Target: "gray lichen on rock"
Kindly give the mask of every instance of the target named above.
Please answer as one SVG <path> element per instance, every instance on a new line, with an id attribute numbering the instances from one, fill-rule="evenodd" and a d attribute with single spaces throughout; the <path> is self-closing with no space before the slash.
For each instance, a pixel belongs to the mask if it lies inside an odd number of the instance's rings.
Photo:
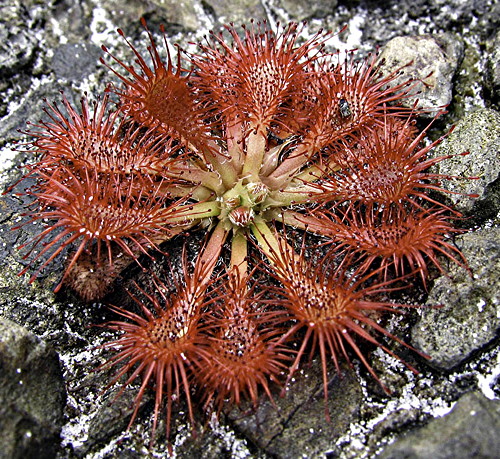
<path id="1" fill-rule="evenodd" d="M 449 370 L 466 360 L 472 353 L 496 339 L 500 326 L 500 289 L 498 289 L 500 276 L 500 228 L 487 228 L 458 237 L 456 242 L 467 260 L 473 275 L 460 266 L 450 266 L 449 277 L 443 276 L 436 280 L 426 304 L 431 307 L 424 310 L 421 317 L 413 328 L 412 341 L 416 347 L 431 356 L 430 364 L 444 370 Z M 438 308 L 433 310 L 432 305 L 442 305 Z"/>
<path id="2" fill-rule="evenodd" d="M 477 223 L 496 216 L 500 210 L 500 113 L 492 109 L 476 109 L 470 113 L 459 122 L 451 133 L 436 149 L 434 153 L 435 156 L 453 156 L 448 159 L 439 163 L 436 168 L 438 173 L 456 178 L 446 182 L 446 188 L 454 193 L 448 196 L 458 210 L 473 218 Z M 478 197 L 470 197 L 471 193 Z"/>
<path id="3" fill-rule="evenodd" d="M 379 57 L 383 73 L 387 74 L 401 69 L 401 74 L 395 82 L 401 83 L 411 78 L 416 82 L 411 92 L 415 95 L 407 99 L 404 104 L 409 107 L 417 106 L 426 108 L 425 116 L 433 117 L 447 106 L 452 101 L 453 78 L 463 56 L 463 44 L 459 36 L 449 33 L 433 36 L 405 36 L 393 38 L 383 47 Z"/>

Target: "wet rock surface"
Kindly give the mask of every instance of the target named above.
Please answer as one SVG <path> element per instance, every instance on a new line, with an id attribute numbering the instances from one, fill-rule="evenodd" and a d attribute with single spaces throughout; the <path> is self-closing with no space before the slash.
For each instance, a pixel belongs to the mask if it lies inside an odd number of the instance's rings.
<path id="1" fill-rule="evenodd" d="M 278 457 L 298 457 L 302 455 L 314 457 L 328 450 L 334 439 L 338 439 L 350 423 L 359 419 L 359 409 L 362 399 L 362 392 L 352 373 L 347 366 L 343 367 L 343 373 L 341 377 L 332 373 L 329 388 L 330 395 L 327 406 L 332 422 L 325 422 L 325 408 L 320 361 L 315 361 L 313 365 L 307 366 L 289 387 L 285 397 L 276 399 L 277 409 L 269 402 L 263 403 L 253 415 L 242 416 L 242 410 L 235 410 L 228 415 L 237 429 L 246 435 L 249 440 L 271 455 Z"/>
<path id="2" fill-rule="evenodd" d="M 339 378 L 330 366 L 330 423 L 325 422 L 320 361 L 304 367 L 281 400 L 278 389 L 274 392 L 277 408 L 264 401 L 257 411 L 234 410 L 209 423 L 199 411 L 196 438 L 185 420 L 185 406 L 176 407 L 172 428 L 175 452 L 181 457 L 373 457 L 382 452 L 384 457 L 468 457 L 497 451 L 498 408 L 500 364 L 498 348 L 499 304 L 498 136 L 497 25 L 500 19 L 500 5 L 492 0 L 475 2 L 430 0 L 404 1 L 314 2 L 311 15 L 304 7 L 305 2 L 229 1 L 198 1 L 172 2 L 165 0 L 122 2 L 115 0 L 5 1 L 0 8 L 0 88 L 4 96 L 0 102 L 0 144 L 4 160 L 0 164 L 1 183 L 5 187 L 20 177 L 17 166 L 30 160 L 30 152 L 12 153 L 13 142 L 27 138 L 17 129 L 26 129 L 26 121 L 36 122 L 44 116 L 42 99 L 59 100 L 61 89 L 71 101 L 78 101 L 84 91 L 99 94 L 112 79 L 107 69 L 97 63 L 103 43 L 120 58 L 128 52 L 115 30 L 120 26 L 144 52 L 146 43 L 138 20 L 144 15 L 153 31 L 163 22 L 173 42 L 193 51 L 192 43 L 203 39 L 208 30 L 226 22 L 247 23 L 250 18 L 280 22 L 308 17 L 311 33 L 321 27 L 339 30 L 346 24 L 348 28 L 328 47 L 360 48 L 361 53 L 373 52 L 398 36 L 408 43 L 423 41 L 441 49 L 447 66 L 445 84 L 437 87 L 436 105 L 451 99 L 450 112 L 442 121 L 440 136 L 454 123 L 459 123 L 437 155 L 458 154 L 455 159 L 444 161 L 440 174 L 480 177 L 476 180 L 449 180 L 462 193 L 478 193 L 478 201 L 452 195 L 470 219 L 463 224 L 473 229 L 454 240 L 467 257 L 473 276 L 450 263 L 450 277 L 437 277 L 428 291 L 406 300 L 428 305 L 443 304 L 441 309 L 422 308 L 390 322 L 391 331 L 432 356 L 430 362 L 396 346 L 392 349 L 421 372 L 415 376 L 398 361 L 369 348 L 365 349 L 382 381 L 392 389 L 392 396 L 386 395 L 354 358 L 352 367 L 342 367 L 343 376 Z M 0 396 L 0 442 L 6 457 L 29 457 L 30 451 L 46 451 L 46 457 L 70 458 L 159 457 L 168 453 L 164 440 L 164 422 L 158 425 L 156 447 L 149 449 L 153 399 L 145 398 L 135 425 L 126 431 L 137 387 L 129 389 L 115 404 L 110 404 L 119 387 L 103 394 L 113 372 L 92 372 L 105 361 L 106 353 L 97 346 L 117 337 L 91 324 L 102 324 L 115 318 L 103 304 L 84 304 L 67 291 L 55 296 L 51 291 L 60 276 L 58 263 L 31 286 L 16 274 L 26 265 L 16 248 L 37 231 L 29 226 L 18 232 L 9 231 L 19 223 L 25 201 L 15 196 L 3 196 L 0 202 L 0 312 L 5 336 L 25 337 L 36 355 L 41 348 L 48 353 L 43 366 L 46 387 L 56 386 L 42 415 L 8 399 L 19 389 L 17 368 L 28 368 L 31 353 L 25 353 L 12 370 L 0 372 L 8 393 Z M 50 347 L 59 353 L 68 394 L 63 420 L 60 412 L 65 399 L 56 358 Z M 434 436 L 446 439 L 446 449 L 433 441 L 417 451 L 415 446 Z M 115 305 L 122 297 L 115 296 L 107 300 Z M 15 397 L 24 400 L 29 391 Z M 449 451 L 457 456 L 438 456 Z M 465 434 L 473 428 L 474 438 Z"/>
<path id="3" fill-rule="evenodd" d="M 500 428 L 500 402 L 496 400 L 489 400 L 479 393 L 473 392 L 463 396 L 456 404 L 450 414 L 442 418 L 431 421 L 424 427 L 417 429 L 384 450 L 380 457 L 384 459 L 396 459 L 401 458 L 422 459 L 427 458 L 446 459 L 493 458 L 500 447 L 500 438 L 493 433 Z"/>
<path id="4" fill-rule="evenodd" d="M 63 422 L 63 412 L 66 400 L 66 393 L 59 360 L 55 351 L 27 329 L 7 319 L 0 317 L 0 458 L 16 458 L 35 457 L 48 458 L 55 457 L 60 441 L 60 433 Z"/>

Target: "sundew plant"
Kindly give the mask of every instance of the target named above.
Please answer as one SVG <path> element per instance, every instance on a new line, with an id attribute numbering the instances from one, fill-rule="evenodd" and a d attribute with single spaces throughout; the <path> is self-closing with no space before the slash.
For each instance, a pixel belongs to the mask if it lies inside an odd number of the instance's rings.
<path id="1" fill-rule="evenodd" d="M 287 384 L 306 359 L 317 354 L 321 360 L 326 401 L 330 362 L 338 372 L 340 359 L 356 358 L 382 384 L 369 362 L 365 344 L 379 347 L 393 356 L 386 339 L 411 347 L 377 323 L 381 313 L 399 313 L 415 305 L 390 302 L 389 294 L 416 280 L 426 289 L 429 269 L 445 272 L 444 260 L 466 266 L 466 261 L 451 241 L 460 213 L 435 199 L 443 177 L 428 171 L 432 165 L 447 158 L 428 155 L 438 141 L 425 141 L 429 127 L 419 132 L 415 118 L 425 110 L 404 103 L 414 94 L 417 81 L 395 82 L 402 72 L 382 74 L 377 53 L 359 60 L 354 53 L 326 52 L 325 43 L 333 33 L 321 31 L 301 41 L 302 26 L 291 23 L 274 32 L 263 22 L 237 28 L 230 24 L 220 33 L 213 33 L 193 52 L 170 52 L 163 28 L 164 44 L 157 40 L 142 21 L 150 40 L 145 55 L 118 30 L 135 57 L 131 62 L 117 58 L 104 47 L 103 61 L 112 79 L 105 94 L 92 103 L 85 95 L 77 108 L 63 96 L 62 103 L 46 102 L 46 119 L 28 128 L 32 141 L 26 148 L 35 158 L 25 173 L 36 183 L 23 192 L 33 199 L 25 223 L 44 221 L 42 232 L 21 247 L 26 259 L 31 257 L 32 281 L 53 262 L 66 258 L 64 273 L 55 290 L 72 289 L 85 301 L 100 299 L 113 290 L 113 282 L 127 266 L 155 256 L 167 241 L 184 241 L 183 235 L 201 232 L 205 239 L 193 261 L 184 254 L 182 272 L 173 280 L 174 290 L 152 275 L 153 292 L 138 287 L 132 296 L 135 310 L 113 305 L 119 319 L 106 325 L 119 336 L 105 346 L 115 352 L 105 366 L 116 369 L 112 384 L 122 382 L 123 389 L 137 380 L 140 384 L 131 421 L 135 420 L 145 391 L 154 390 L 153 439 L 160 413 L 166 412 L 166 435 L 169 439 L 173 403 L 183 397 L 187 404 L 189 421 L 195 426 L 194 404 L 217 415 L 227 406 L 239 405 L 245 397 L 256 408 L 261 397 L 272 399 L 277 386 Z"/>

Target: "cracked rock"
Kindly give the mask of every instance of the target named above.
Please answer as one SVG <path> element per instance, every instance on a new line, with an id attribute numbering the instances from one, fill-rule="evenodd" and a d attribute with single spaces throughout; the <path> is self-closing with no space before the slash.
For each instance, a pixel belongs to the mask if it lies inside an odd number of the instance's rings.
<path id="1" fill-rule="evenodd" d="M 57 354 L 42 341 L 24 328 L 9 320 L 0 318 L 0 432 L 0 458 L 52 458 L 57 450 L 63 418 L 63 410 L 66 399 L 64 383 Z"/>
<path id="2" fill-rule="evenodd" d="M 413 344 L 419 349 L 432 357 L 428 364 L 441 369 L 449 370 L 463 362 L 475 351 L 486 345 L 495 338 L 500 327 L 500 290 L 497 283 L 500 278 L 500 228 L 490 228 L 462 235 L 457 242 L 472 271 L 472 278 L 465 269 L 454 265 L 449 267 L 449 277 L 443 276 L 436 280 L 428 298 L 427 305 L 442 305 L 442 308 L 425 308 L 420 319 L 413 328 Z M 490 288 L 496 284 L 497 288 Z"/>
<path id="3" fill-rule="evenodd" d="M 425 459 L 429 458 L 438 459 L 452 459 L 489 458 L 496 457 L 495 451 L 500 451 L 500 438 L 498 434 L 500 427 L 500 402 L 489 400 L 478 393 L 474 392 L 465 395 L 459 400 L 450 414 L 441 418 L 434 419 L 425 426 L 412 432 L 408 435 L 386 448 L 379 457 L 383 459 Z"/>

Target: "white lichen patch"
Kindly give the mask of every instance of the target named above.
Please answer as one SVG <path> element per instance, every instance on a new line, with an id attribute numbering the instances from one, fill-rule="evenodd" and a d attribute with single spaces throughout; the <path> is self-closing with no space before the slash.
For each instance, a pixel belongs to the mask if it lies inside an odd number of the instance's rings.
<path id="1" fill-rule="evenodd" d="M 498 400 L 499 396 L 495 392 L 492 387 L 499 382 L 500 376 L 500 353 L 497 348 L 497 350 L 493 351 L 492 354 L 497 354 L 491 356 L 491 365 L 486 371 L 482 372 L 478 372 L 476 375 L 478 388 L 479 388 L 485 397 L 491 400 Z"/>
<path id="2" fill-rule="evenodd" d="M 60 355 L 60 359 L 63 366 L 63 370 L 68 378 L 68 396 L 66 410 L 71 412 L 72 414 L 67 423 L 63 426 L 61 434 L 62 444 L 64 448 L 69 446 L 74 449 L 80 448 L 88 439 L 88 432 L 90 424 L 96 413 L 95 409 L 102 400 L 100 395 L 95 394 L 91 391 L 86 394 L 85 398 L 82 398 L 77 390 L 77 386 L 82 382 L 70 377 L 76 373 L 77 367 L 80 368 L 94 359 L 94 352 L 86 350 Z"/>
<path id="3" fill-rule="evenodd" d="M 93 12 L 91 26 L 91 36 L 90 38 L 93 43 L 99 46 L 103 45 L 110 46 L 110 43 L 117 43 L 117 33 L 116 31 L 117 27 L 109 17 L 108 12 L 103 8 L 98 6 L 93 9 Z"/>
<path id="4" fill-rule="evenodd" d="M 252 456 L 247 446 L 247 441 L 237 438 L 236 433 L 226 425 L 220 424 L 214 414 L 210 421 L 210 427 L 212 431 L 216 436 L 222 440 L 227 450 L 231 452 L 231 457 L 235 459 L 241 459 L 248 458 Z"/>
<path id="5" fill-rule="evenodd" d="M 4 189 L 7 186 L 11 184 L 8 182 L 8 178 L 6 177 L 5 172 L 11 170 L 16 162 L 14 161 L 19 153 L 14 144 L 8 143 L 0 150 L 0 188 Z"/>

